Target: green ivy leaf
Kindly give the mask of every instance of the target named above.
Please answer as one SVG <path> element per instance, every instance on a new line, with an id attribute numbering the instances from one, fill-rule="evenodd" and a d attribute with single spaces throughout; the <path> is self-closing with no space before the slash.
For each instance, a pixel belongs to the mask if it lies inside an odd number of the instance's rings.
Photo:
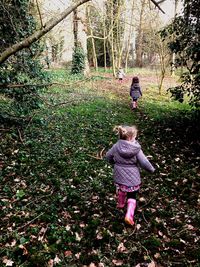
<path id="1" fill-rule="evenodd" d="M 20 199 L 24 197 L 25 196 L 25 192 L 22 190 L 17 190 L 16 195 L 17 198 Z"/>

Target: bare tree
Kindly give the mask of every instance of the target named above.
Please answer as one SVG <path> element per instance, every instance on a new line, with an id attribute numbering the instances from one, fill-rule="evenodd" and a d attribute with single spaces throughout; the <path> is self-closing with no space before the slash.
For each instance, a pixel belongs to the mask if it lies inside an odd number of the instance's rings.
<path id="1" fill-rule="evenodd" d="M 142 67 L 142 54 L 143 38 L 143 30 L 144 14 L 146 2 L 146 0 L 142 0 L 141 5 L 140 14 L 138 30 L 137 44 L 136 53 L 136 66 L 138 67 Z"/>
<path id="2" fill-rule="evenodd" d="M 175 62 L 176 58 L 175 57 L 175 53 L 172 53 L 172 57 L 171 62 L 172 60 L 171 65 L 171 76 L 174 76 L 175 74 Z M 179 0 L 174 0 L 174 20 L 176 18 L 177 14 L 178 4 Z M 174 38 L 173 35 L 172 38 Z"/>
<path id="3" fill-rule="evenodd" d="M 0 57 L 0 65 L 4 62 L 11 56 L 22 49 L 30 47 L 32 43 L 36 42 L 38 40 L 47 33 L 53 28 L 60 22 L 66 18 L 71 12 L 81 5 L 91 0 L 80 0 L 75 3 L 74 3 L 56 17 L 54 17 L 47 21 L 47 22 L 44 26 L 41 20 L 41 22 L 42 28 L 31 35 L 25 38 L 13 45 L 7 48 L 3 51 L 1 52 Z M 112 31 L 110 39 L 112 55 L 112 64 L 114 68 L 113 73 L 115 73 L 115 53 L 114 38 L 113 31 Z M 114 27 L 116 20 L 114 13 L 110 13 L 111 19 L 111 27 Z M 149 0 L 156 6 L 161 10 L 159 3 L 154 0 Z M 113 2 L 112 4 L 112 12 L 114 11 Z M 142 0 L 143 2 L 146 0 Z M 161 0 L 164 1 L 166 0 Z"/>
<path id="4" fill-rule="evenodd" d="M 167 68 L 169 66 L 170 60 L 170 52 L 167 46 L 167 45 L 166 41 L 162 40 L 160 36 L 159 35 L 157 39 L 158 45 L 158 52 L 160 63 L 160 79 L 158 87 L 160 96 L 162 93 L 163 80 L 164 80 Z"/>
<path id="5" fill-rule="evenodd" d="M 131 13 L 131 17 L 129 27 L 129 32 L 128 36 L 126 49 L 125 54 L 125 72 L 127 72 L 128 65 L 128 61 L 130 49 L 130 45 L 132 34 L 133 36 L 133 31 L 134 27 L 133 22 L 134 6 L 134 0 L 132 2 Z"/>
<path id="6" fill-rule="evenodd" d="M 87 12 L 88 28 L 90 30 L 88 30 L 91 36 L 92 48 L 92 56 L 93 64 L 95 68 L 96 71 L 98 71 L 98 65 L 96 51 L 95 44 L 95 40 L 92 26 L 91 17 L 91 7 L 89 6 L 87 6 Z"/>
<path id="7" fill-rule="evenodd" d="M 103 46 L 104 60 L 104 69 L 106 72 L 107 66 L 107 56 L 106 41 L 106 22 L 105 17 L 104 15 L 103 24 L 103 35 L 104 39 L 103 42 Z"/>
<path id="8" fill-rule="evenodd" d="M 109 41 L 111 49 L 111 60 L 112 64 L 113 76 L 116 76 L 116 71 L 115 58 L 115 54 L 114 39 L 114 34 L 113 30 L 114 26 L 114 4 L 112 0 L 110 2 L 110 23 L 112 28 L 111 35 L 109 39 Z"/>

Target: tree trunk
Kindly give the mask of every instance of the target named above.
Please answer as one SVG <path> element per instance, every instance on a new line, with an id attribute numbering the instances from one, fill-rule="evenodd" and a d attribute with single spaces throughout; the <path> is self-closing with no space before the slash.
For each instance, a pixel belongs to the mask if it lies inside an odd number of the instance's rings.
<path id="1" fill-rule="evenodd" d="M 162 89 L 164 78 L 165 78 L 166 70 L 170 60 L 169 51 L 168 51 L 166 43 L 163 40 L 159 39 L 158 38 L 158 43 L 159 49 L 158 53 L 160 61 L 160 81 L 158 87 L 160 96 L 162 93 Z"/>
<path id="2" fill-rule="evenodd" d="M 78 45 L 78 21 L 77 10 L 76 8 L 73 12 L 73 27 L 74 41 L 74 47 L 77 47 Z"/>
<path id="3" fill-rule="evenodd" d="M 138 67 L 142 67 L 143 64 L 142 59 L 142 54 L 143 38 L 143 21 L 144 9 L 146 2 L 146 0 L 142 0 L 141 5 L 140 15 L 140 19 L 138 33 L 137 43 L 136 56 L 136 66 Z"/>
<path id="4" fill-rule="evenodd" d="M 111 34 L 111 41 L 110 39 L 111 47 L 111 54 L 112 66 L 113 76 L 116 77 L 116 73 L 115 58 L 114 40 L 114 32 L 113 34 L 114 28 L 114 17 L 113 10 L 114 12 L 113 5 L 113 0 L 111 0 L 111 11 L 110 9 L 111 13 L 110 11 L 111 15 L 110 13 L 111 17 L 111 25 L 112 29 Z"/>
<path id="5" fill-rule="evenodd" d="M 28 48 L 34 42 L 38 40 L 48 32 L 60 22 L 64 19 L 74 10 L 79 6 L 89 1 L 90 0 L 79 0 L 78 2 L 73 4 L 60 14 L 58 17 L 50 19 L 42 29 L 37 31 L 28 37 L 17 43 L 9 47 L 4 51 L 1 53 L 0 58 L 0 64 L 7 60 L 10 56 L 14 54 L 18 51 L 22 50 L 24 48 Z"/>
<path id="6" fill-rule="evenodd" d="M 175 63 L 176 57 L 174 52 L 172 55 L 171 71 L 171 73 L 172 78 L 175 74 Z M 175 0 L 174 11 L 174 20 L 176 17 L 177 13 L 178 1 L 180 0 Z"/>
<path id="7" fill-rule="evenodd" d="M 127 43 L 127 48 L 125 56 L 125 71 L 127 74 L 128 64 L 128 60 L 130 49 L 130 43 L 131 37 L 133 34 L 133 24 L 132 26 L 133 20 L 134 4 L 134 0 L 133 0 L 132 4 L 131 13 L 131 18 L 130 22 L 129 33 Z"/>
<path id="8" fill-rule="evenodd" d="M 107 58 L 106 51 L 107 53 L 106 46 L 106 37 L 105 39 L 106 35 L 106 25 L 105 18 L 104 18 L 103 33 L 104 41 L 103 39 L 103 43 L 104 51 L 103 49 L 104 53 L 104 69 L 106 72 L 107 68 Z"/>
<path id="9" fill-rule="evenodd" d="M 87 15 L 89 24 L 89 28 L 91 37 L 92 47 L 93 63 L 94 66 L 96 71 L 98 71 L 98 63 L 97 58 L 95 45 L 95 41 L 93 36 L 93 32 L 90 16 L 90 7 L 88 7 L 87 11 Z"/>
<path id="10" fill-rule="evenodd" d="M 116 50 L 116 59 L 117 67 L 120 68 L 122 64 L 122 56 L 124 48 L 125 38 L 125 31 L 123 23 L 125 23 L 125 29 L 126 27 L 126 16 L 124 19 L 122 14 L 125 8 L 125 2 L 118 1 L 117 4 L 116 13 L 114 14 L 116 27 L 116 34 L 115 38 Z"/>

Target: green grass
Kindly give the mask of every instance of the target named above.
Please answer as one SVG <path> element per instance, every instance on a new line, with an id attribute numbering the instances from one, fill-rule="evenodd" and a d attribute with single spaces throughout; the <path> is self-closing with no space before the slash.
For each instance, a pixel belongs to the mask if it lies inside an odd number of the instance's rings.
<path id="1" fill-rule="evenodd" d="M 198 266 L 199 252 L 197 238 L 199 234 L 199 218 L 197 210 L 198 192 L 197 174 L 198 170 L 198 130 L 194 115 L 187 104 L 182 105 L 176 102 L 172 102 L 168 95 L 159 96 L 155 88 L 150 91 L 146 90 L 143 97 L 139 102 L 139 109 L 134 113 L 130 110 L 128 96 L 121 97 L 116 94 L 114 88 L 107 91 L 96 90 L 96 81 L 102 83 L 98 77 L 93 80 L 64 87 L 55 86 L 49 89 L 43 96 L 46 101 L 44 105 L 34 116 L 30 123 L 23 128 L 11 128 L 1 132 L 1 152 L 2 157 L 0 177 L 1 197 L 0 203 L 2 207 L 0 213 L 1 219 L 1 258 L 12 260 L 16 266 L 48 266 L 49 260 L 56 260 L 56 256 L 61 261 L 55 266 L 88 266 L 93 262 L 97 267 L 100 262 L 107 266 L 114 266 L 113 260 L 122 261 L 123 266 L 135 266 L 139 263 L 149 263 L 152 259 L 162 266 L 174 266 L 175 262 L 182 266 Z M 97 158 L 104 152 L 108 150 L 117 139 L 112 130 L 114 126 L 121 124 L 136 124 L 139 128 L 139 134 L 138 138 L 146 155 L 151 156 L 151 161 L 156 167 L 156 172 L 152 175 L 142 171 L 143 183 L 139 198 L 144 196 L 145 202 L 139 201 L 135 219 L 138 227 L 134 229 L 125 226 L 123 219 L 124 213 L 117 210 L 114 196 L 115 190 L 112 179 L 112 167 L 105 161 Z M 72 78 L 64 70 L 52 71 L 55 81 L 70 83 L 78 79 L 82 82 L 82 77 Z M 120 251 L 118 247 L 123 242 L 126 251 Z M 102 80 L 105 86 L 108 80 Z M 155 257 L 155 253 L 159 253 L 159 257 Z M 0 266 L 6 265 L 1 262 Z"/>
<path id="2" fill-rule="evenodd" d="M 139 68 L 133 67 L 135 68 L 128 68 L 127 70 L 127 74 L 142 75 L 147 75 L 151 74 L 152 75 L 156 75 L 156 70 L 153 70 L 149 68 L 150 69 L 146 68 Z M 98 73 L 107 73 L 112 74 L 112 68 L 109 68 L 109 66 L 106 70 L 102 67 L 99 67 L 98 69 Z M 94 69 L 91 70 L 95 71 Z M 117 72 L 117 69 L 116 70 Z"/>
<path id="3" fill-rule="evenodd" d="M 182 113 L 188 114 L 189 118 L 192 114 L 193 116 L 192 108 L 186 102 L 182 103 L 177 102 L 179 101 L 174 101 L 170 98 L 170 94 L 165 91 L 160 95 L 159 96 L 158 91 L 155 87 L 144 92 L 144 100 L 142 101 L 143 105 L 143 108 L 147 114 L 148 113 L 153 119 L 161 120 L 165 120 L 167 116 L 168 117 L 180 116 Z"/>

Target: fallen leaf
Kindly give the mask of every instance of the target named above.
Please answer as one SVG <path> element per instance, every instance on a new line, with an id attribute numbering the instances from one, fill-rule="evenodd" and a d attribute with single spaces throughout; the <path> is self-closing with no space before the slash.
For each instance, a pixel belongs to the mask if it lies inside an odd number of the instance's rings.
<path id="1" fill-rule="evenodd" d="M 38 241 L 43 241 L 45 234 L 48 228 L 46 227 L 47 228 L 42 227 L 39 233 Z"/>
<path id="2" fill-rule="evenodd" d="M 163 233 L 160 231 L 158 231 L 159 236 L 163 236 Z"/>
<path id="3" fill-rule="evenodd" d="M 78 253 L 76 253 L 75 256 L 78 260 L 79 259 L 81 254 L 80 252 Z"/>
<path id="4" fill-rule="evenodd" d="M 68 250 L 64 252 L 65 257 L 68 257 L 72 255 L 72 252 L 69 250 Z"/>
<path id="5" fill-rule="evenodd" d="M 121 253 L 127 251 L 127 250 L 123 243 L 120 243 L 118 246 L 117 251 Z"/>
<path id="6" fill-rule="evenodd" d="M 68 224 L 65 228 L 68 232 L 71 228 Z"/>
<path id="7" fill-rule="evenodd" d="M 101 232 L 100 231 L 97 235 L 97 239 L 99 240 L 103 239 L 103 236 Z"/>
<path id="8" fill-rule="evenodd" d="M 122 266 L 123 265 L 123 261 L 121 260 L 114 259 L 113 258 L 112 263 L 117 266 Z"/>
<path id="9" fill-rule="evenodd" d="M 82 229 L 83 228 L 86 226 L 84 223 L 80 223 L 79 225 Z"/>
<path id="10" fill-rule="evenodd" d="M 141 202 L 145 202 L 147 200 L 143 197 L 140 197 L 139 200 Z"/>
<path id="11" fill-rule="evenodd" d="M 21 244 L 20 243 L 19 248 L 21 248 L 23 251 L 23 255 L 27 255 L 28 253 L 28 249 L 27 251 L 26 247 Z"/>
<path id="12" fill-rule="evenodd" d="M 167 174 L 165 173 L 160 173 L 161 176 L 167 176 Z"/>
<path id="13" fill-rule="evenodd" d="M 184 243 L 185 245 L 186 243 L 186 241 L 180 238 L 180 242 Z"/>
<path id="14" fill-rule="evenodd" d="M 161 257 L 160 253 L 156 253 L 154 256 L 155 259 L 157 259 Z"/>
<path id="15" fill-rule="evenodd" d="M 6 257 L 3 259 L 3 263 L 7 264 L 5 265 L 8 266 L 13 266 L 14 262 Z"/>
<path id="16" fill-rule="evenodd" d="M 82 240 L 81 239 L 80 235 L 76 232 L 75 234 L 77 242 L 78 241 Z"/>
<path id="17" fill-rule="evenodd" d="M 56 257 L 54 259 L 54 263 L 57 264 L 61 262 L 62 261 L 58 258 L 57 254 Z"/>
<path id="18" fill-rule="evenodd" d="M 157 223 L 161 223 L 162 220 L 160 218 L 156 217 L 155 220 Z"/>
<path id="19" fill-rule="evenodd" d="M 194 227 L 190 224 L 185 225 L 187 226 L 188 230 L 194 230 Z"/>
<path id="20" fill-rule="evenodd" d="M 46 266 L 50 267 L 53 267 L 54 263 L 53 259 L 51 259 L 48 261 L 48 265 Z"/>

